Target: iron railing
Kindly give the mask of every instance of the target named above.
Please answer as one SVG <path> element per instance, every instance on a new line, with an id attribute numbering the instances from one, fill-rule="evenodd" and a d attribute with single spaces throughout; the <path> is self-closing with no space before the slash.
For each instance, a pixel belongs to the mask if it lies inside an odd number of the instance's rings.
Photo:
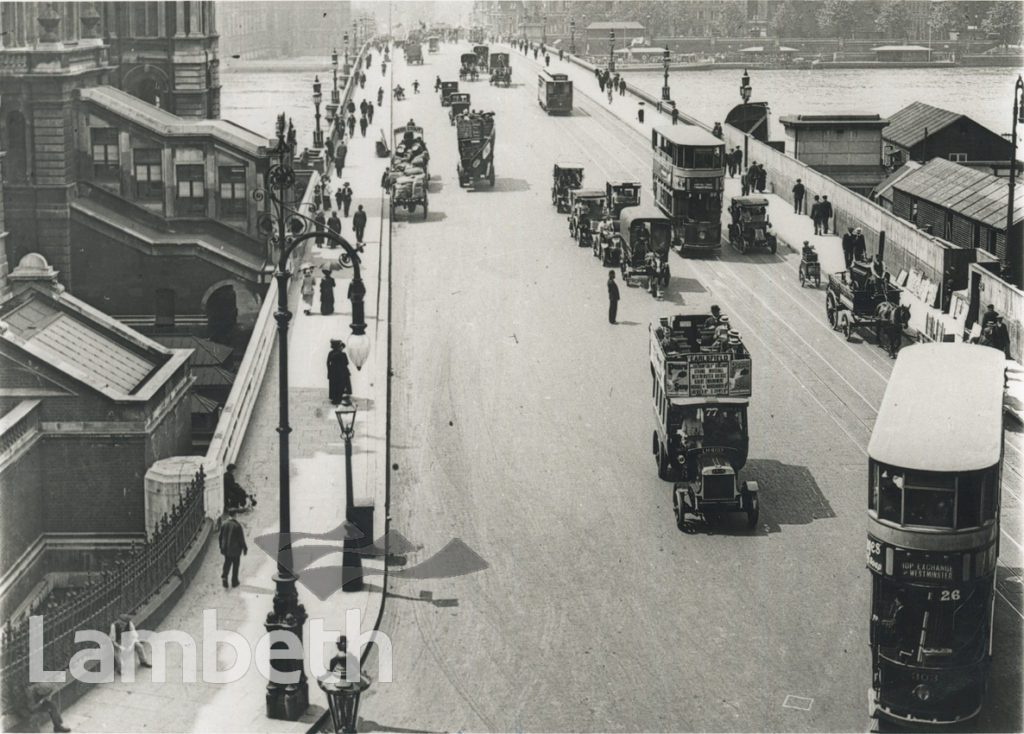
<path id="1" fill-rule="evenodd" d="M 96 574 L 87 585 L 68 590 L 68 596 L 59 602 L 41 600 L 19 619 L 7 621 L 0 633 L 0 670 L 2 674 L 2 711 L 17 711 L 24 702 L 22 691 L 29 682 L 30 639 L 29 616 L 41 616 L 43 621 L 42 657 L 46 670 L 65 670 L 77 649 L 74 638 L 79 630 L 95 630 L 105 634 L 119 613 L 131 613 L 147 601 L 177 570 L 177 563 L 196 540 L 205 518 L 204 501 L 205 476 L 201 467 L 179 500 L 162 518 L 149 541 L 133 542 L 126 556 L 117 560 L 112 567 Z"/>

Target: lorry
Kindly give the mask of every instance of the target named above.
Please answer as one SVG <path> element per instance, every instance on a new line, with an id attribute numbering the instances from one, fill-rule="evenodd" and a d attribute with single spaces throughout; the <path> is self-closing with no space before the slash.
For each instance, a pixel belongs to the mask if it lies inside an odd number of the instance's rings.
<path id="1" fill-rule="evenodd" d="M 404 48 L 407 65 L 417 64 L 422 65 L 424 62 L 423 58 L 422 45 L 417 41 L 415 42 L 410 40 L 406 42 Z"/>
<path id="2" fill-rule="evenodd" d="M 661 318 L 650 325 L 649 351 L 655 425 L 652 446 L 660 478 L 673 482 L 673 508 L 678 528 L 685 529 L 687 515 L 693 515 L 711 526 L 725 512 L 745 512 L 748 528 L 755 528 L 759 515 L 758 484 L 754 481 L 739 482 L 738 473 L 745 465 L 748 451 L 747 412 L 752 391 L 751 357 L 737 334 L 710 313 L 685 313 Z"/>
<path id="3" fill-rule="evenodd" d="M 478 181 L 487 180 L 490 186 L 494 186 L 495 178 L 493 159 L 495 138 L 494 112 L 467 112 L 462 113 L 455 119 L 459 157 L 457 172 L 460 187 L 465 187 Z"/>

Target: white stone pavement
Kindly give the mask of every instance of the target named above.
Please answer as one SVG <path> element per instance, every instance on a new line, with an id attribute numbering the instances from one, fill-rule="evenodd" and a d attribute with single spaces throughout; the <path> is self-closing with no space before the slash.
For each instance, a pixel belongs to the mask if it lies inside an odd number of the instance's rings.
<path id="1" fill-rule="evenodd" d="M 218 629 L 239 633 L 253 650 L 264 631 L 263 623 L 272 606 L 276 560 L 256 546 L 255 537 L 278 531 L 278 357 L 275 347 L 237 464 L 240 483 L 258 494 L 258 508 L 240 516 L 250 551 L 241 561 L 240 587 L 225 590 L 220 583 L 221 557 L 213 536 L 196 577 L 157 629 L 181 631 L 197 642 L 195 667 L 176 646 L 169 646 L 166 665 L 137 670 L 136 681 L 99 684 L 65 711 L 65 723 L 75 731 L 231 732 L 306 732 L 326 710 L 326 700 L 312 675 L 309 680 L 310 707 L 299 721 L 289 722 L 265 718 L 265 677 L 252 663 L 236 681 L 204 682 L 203 615 L 215 612 Z M 304 314 L 296 277 L 290 283 L 289 396 L 292 532 L 325 533 L 339 526 L 345 518 L 344 440 L 327 394 L 326 361 L 330 338 L 347 339 L 352 313 L 346 294 L 352 270 L 335 270 L 335 314 L 322 317 L 317 296 L 311 316 Z M 374 504 L 374 537 L 383 537 L 386 523 L 388 372 L 388 284 L 390 229 L 381 203 L 379 182 L 384 162 L 375 157 L 373 131 L 362 139 L 358 130 L 349 147 L 342 179 L 350 182 L 355 194 L 352 213 L 361 202 L 369 215 L 361 274 L 367 289 L 365 309 L 372 352 L 360 371 L 352 370 L 354 401 L 359 409 L 353 441 L 353 483 L 357 505 Z M 312 621 L 319 620 L 330 633 L 321 649 L 307 649 L 307 661 L 315 657 L 324 663 L 334 654 L 333 641 L 345 627 L 346 612 L 357 610 L 360 630 L 364 634 L 376 627 L 384 595 L 383 559 L 363 559 L 367 580 L 363 592 L 335 592 L 322 601 L 299 582 L 299 597 Z M 307 260 L 321 267 L 337 261 L 339 251 L 311 244 L 304 255 L 296 258 L 295 265 Z M 375 99 L 377 87 L 391 88 L 381 80 L 379 59 L 374 59 L 365 90 L 356 89 L 354 100 Z M 334 567 L 339 575 L 336 588 L 340 589 L 341 550 L 314 561 L 309 568 Z M 236 659 L 232 648 L 220 644 L 215 651 L 218 669 L 233 665 Z M 377 111 L 372 128 L 390 129 L 389 106 Z M 342 235 L 355 245 L 350 218 L 343 220 Z M 158 682 L 155 670 L 165 669 L 165 682 Z M 185 682 L 194 669 L 196 682 Z M 331 179 L 332 191 L 341 182 Z"/>

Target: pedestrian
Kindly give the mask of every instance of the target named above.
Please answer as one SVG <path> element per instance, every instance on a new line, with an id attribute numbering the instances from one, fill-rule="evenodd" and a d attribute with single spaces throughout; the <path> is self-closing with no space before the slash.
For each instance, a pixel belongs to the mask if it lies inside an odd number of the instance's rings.
<path id="1" fill-rule="evenodd" d="M 122 612 L 110 626 L 110 638 L 113 644 L 115 653 L 114 664 L 115 671 L 120 674 L 126 661 L 131 661 L 131 670 L 136 662 L 142 666 L 148 668 L 152 667 L 130 615 Z"/>
<path id="2" fill-rule="evenodd" d="M 239 584 L 238 575 L 241 555 L 247 554 L 247 546 L 244 535 L 244 530 L 236 518 L 237 509 L 229 509 L 227 519 L 222 523 L 219 532 L 219 547 L 224 559 L 222 567 L 222 584 L 224 588 L 228 588 L 228 576 L 231 572 L 231 586 L 236 588 Z"/>
<path id="3" fill-rule="evenodd" d="M 436 76 L 435 84 L 434 88 L 435 92 L 439 92 L 441 88 L 441 79 L 439 75 Z"/>
<path id="4" fill-rule="evenodd" d="M 726 162 L 730 178 L 734 177 L 736 173 L 737 169 L 737 162 L 735 154 L 735 151 L 728 151 L 726 154 Z"/>
<path id="5" fill-rule="evenodd" d="M 244 509 L 251 496 L 254 507 L 256 503 L 254 495 L 250 495 L 238 482 L 233 474 L 236 468 L 234 463 L 226 465 L 222 483 L 224 487 L 224 511 L 233 508 Z M 312 266 L 307 264 L 302 267 L 307 267 L 312 273 Z"/>
<path id="6" fill-rule="evenodd" d="M 356 235 L 357 244 L 362 245 L 363 243 L 363 236 L 367 220 L 367 215 L 363 208 L 363 205 L 358 205 L 357 210 L 353 215 L 352 222 L 353 229 Z"/>
<path id="7" fill-rule="evenodd" d="M 712 133 L 716 138 L 723 139 L 723 129 L 721 123 L 716 121 L 713 126 Z"/>
<path id="8" fill-rule="evenodd" d="M 534 46 L 533 53 L 534 59 L 537 60 L 538 58 L 539 53 L 539 49 L 535 47 Z"/>
<path id="9" fill-rule="evenodd" d="M 356 109 L 354 101 L 350 99 L 346 106 L 346 110 L 350 115 L 354 115 L 355 109 Z"/>
<path id="10" fill-rule="evenodd" d="M 678 106 L 673 103 L 672 108 L 671 117 L 672 115 L 672 124 L 677 125 L 679 117 L 679 113 Z"/>
<path id="11" fill-rule="evenodd" d="M 372 102 L 368 102 L 367 107 L 367 116 L 368 124 L 372 124 L 375 109 Z"/>
<path id="12" fill-rule="evenodd" d="M 340 194 L 343 207 L 343 215 L 346 219 L 349 215 L 349 212 L 353 196 L 353 192 L 348 181 L 345 181 L 339 193 Z"/>
<path id="13" fill-rule="evenodd" d="M 340 339 L 330 339 L 331 349 L 327 357 L 327 376 L 329 384 L 329 399 L 334 406 L 344 401 L 348 403 L 347 398 L 351 395 L 352 389 L 348 358 L 344 351 L 345 344 Z"/>
<path id="14" fill-rule="evenodd" d="M 563 61 L 564 57 L 564 53 L 563 49 L 560 48 L 558 52 L 559 56 L 559 62 Z"/>
<path id="15" fill-rule="evenodd" d="M 627 88 L 627 83 L 623 77 L 619 82 L 619 90 L 620 96 L 625 96 Z"/>
<path id="16" fill-rule="evenodd" d="M 814 227 L 814 235 L 820 235 L 822 227 L 821 220 L 821 203 L 819 195 L 815 195 L 810 210 L 810 214 Z"/>
<path id="17" fill-rule="evenodd" d="M 343 200 L 342 191 L 340 187 L 334 194 L 335 203 L 338 210 L 341 211 L 343 207 Z"/>
<path id="18" fill-rule="evenodd" d="M 828 200 L 827 194 L 822 196 L 821 207 L 822 233 L 826 235 L 829 234 L 829 223 L 832 218 L 834 213 L 832 205 Z"/>
<path id="19" fill-rule="evenodd" d="M 792 189 L 794 204 L 794 213 L 802 213 L 803 205 L 803 201 L 805 193 L 805 188 L 800 178 L 798 178 Z"/>
<path id="20" fill-rule="evenodd" d="M 320 306 L 321 314 L 325 316 L 333 314 L 334 310 L 334 292 L 335 282 L 328 267 L 322 270 L 323 275 L 319 284 Z"/>
<path id="21" fill-rule="evenodd" d="M 747 195 L 751 193 L 756 183 L 757 171 L 757 162 L 751 162 L 750 166 L 745 173 L 741 173 L 742 194 Z"/>
<path id="22" fill-rule="evenodd" d="M 344 139 L 340 139 L 335 149 L 335 157 L 334 161 L 335 165 L 336 175 L 340 177 L 344 167 L 347 154 L 347 144 Z"/>
<path id="23" fill-rule="evenodd" d="M 605 91 L 606 86 L 604 77 L 603 73 L 599 70 L 597 70 L 597 77 L 601 93 Z"/>
<path id="24" fill-rule="evenodd" d="M 325 225 L 326 221 L 322 211 L 317 211 L 314 217 L 315 229 L 317 235 L 315 238 L 315 244 L 321 247 L 324 243 L 324 238 L 322 234 L 325 230 Z"/>
<path id="25" fill-rule="evenodd" d="M 857 228 L 854 230 L 853 245 L 853 253 L 855 261 L 864 261 L 867 259 L 866 252 L 866 241 L 861 228 Z M 826 224 L 826 235 L 827 233 L 827 222 Z M 827 197 L 824 198 L 827 202 Z M 829 208 L 832 206 L 829 203 Z"/>
<path id="26" fill-rule="evenodd" d="M 301 294 L 304 305 L 304 311 L 305 315 L 310 315 L 312 307 L 315 281 L 312 264 L 302 269 L 303 278 L 301 285 Z"/>
<path id="27" fill-rule="evenodd" d="M 366 77 L 365 73 L 361 72 L 360 73 L 359 78 L 360 88 L 363 89 L 365 88 Z"/>
<path id="28" fill-rule="evenodd" d="M 367 113 L 367 102 L 364 98 L 360 103 L 359 108 L 361 115 L 365 116 Z"/>
<path id="29" fill-rule="evenodd" d="M 341 221 L 336 212 L 332 211 L 327 223 L 328 229 L 340 238 L 341 234 Z M 337 248 L 337 243 L 332 238 L 328 242 L 328 247 L 332 249 Z"/>
<path id="30" fill-rule="evenodd" d="M 24 687 L 25 697 L 29 710 L 33 712 L 41 710 L 46 711 L 50 717 L 54 732 L 71 732 L 70 728 L 64 726 L 61 715 L 61 707 L 54 697 L 58 695 L 61 687 L 59 683 L 53 682 L 39 682 L 31 679 Z"/>
<path id="31" fill-rule="evenodd" d="M 851 225 L 842 237 L 842 249 L 846 268 L 849 269 L 854 261 L 854 229 Z"/>
<path id="32" fill-rule="evenodd" d="M 617 72 L 612 79 L 612 84 L 614 89 L 618 92 L 621 75 Z"/>
<path id="33" fill-rule="evenodd" d="M 365 138 L 366 134 L 366 131 L 368 124 L 367 116 L 363 115 L 359 121 L 361 136 Z"/>
<path id="34" fill-rule="evenodd" d="M 755 185 L 759 193 L 763 194 L 766 188 L 767 175 L 763 164 L 757 164 L 756 169 L 754 174 L 755 178 Z"/>
<path id="35" fill-rule="evenodd" d="M 993 304 L 988 304 L 986 310 L 981 319 L 981 329 L 984 331 L 990 325 L 996 322 L 999 317 L 999 313 L 995 309 Z"/>
<path id="36" fill-rule="evenodd" d="M 545 66 L 548 67 L 550 66 L 550 55 L 546 53 L 545 58 Z"/>
<path id="37" fill-rule="evenodd" d="M 613 100 L 613 89 L 610 83 L 607 87 L 607 96 L 609 104 L 611 104 Z"/>
<path id="38" fill-rule="evenodd" d="M 382 106 L 384 91 L 382 87 L 379 87 L 377 95 L 377 105 L 378 107 Z"/>
<path id="39" fill-rule="evenodd" d="M 638 105 L 637 114 L 637 118 L 640 125 L 644 124 L 645 110 L 644 105 L 646 104 L 641 100 Z"/>
<path id="40" fill-rule="evenodd" d="M 369 69 L 371 65 L 372 59 L 372 55 L 371 53 L 367 53 L 365 61 L 366 68 Z"/>
<path id="41" fill-rule="evenodd" d="M 329 212 L 332 210 L 333 200 L 329 188 L 328 183 L 324 182 L 321 186 L 322 195 L 321 198 L 322 207 L 325 212 Z"/>
<path id="42" fill-rule="evenodd" d="M 354 114 L 350 114 L 347 120 L 347 125 L 349 133 L 349 138 L 354 137 L 354 131 L 356 123 L 356 119 Z"/>
<path id="43" fill-rule="evenodd" d="M 607 284 L 609 303 L 609 323 L 616 325 L 617 309 L 619 298 L 619 290 L 615 281 L 615 271 L 610 269 Z"/>

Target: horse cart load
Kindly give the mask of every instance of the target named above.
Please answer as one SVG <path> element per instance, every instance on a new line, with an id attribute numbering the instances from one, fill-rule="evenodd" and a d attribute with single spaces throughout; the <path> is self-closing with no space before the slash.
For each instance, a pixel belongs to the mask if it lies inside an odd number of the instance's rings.
<path id="1" fill-rule="evenodd" d="M 422 65 L 424 62 L 423 58 L 422 45 L 418 42 L 406 42 L 404 49 L 407 65 L 417 64 Z"/>
<path id="2" fill-rule="evenodd" d="M 581 188 L 584 180 L 584 168 L 580 163 L 565 161 L 554 163 L 551 194 L 552 204 L 556 206 L 556 212 L 564 213 L 569 211 L 569 194 L 572 190 Z"/>
<path id="3" fill-rule="evenodd" d="M 457 140 L 460 160 L 456 167 L 460 188 L 485 179 L 493 187 L 495 179 L 493 160 L 495 137 L 494 112 L 464 112 L 456 118 Z"/>
<path id="4" fill-rule="evenodd" d="M 568 219 L 568 223 L 570 234 L 577 242 L 579 247 L 593 247 L 594 241 L 598 236 L 605 210 L 606 202 L 605 190 L 600 189 L 575 189 L 570 191 L 570 213 Z"/>
<path id="5" fill-rule="evenodd" d="M 471 52 L 467 52 L 460 55 L 460 61 L 459 78 L 462 80 L 476 80 L 480 77 L 477 67 L 477 55 Z"/>
<path id="6" fill-rule="evenodd" d="M 747 528 L 755 528 L 759 515 L 758 484 L 752 481 L 739 482 L 737 474 L 745 464 L 749 445 L 747 411 L 752 391 L 752 359 L 738 333 L 729 329 L 728 324 L 707 313 L 687 313 L 661 318 L 650 326 L 650 369 L 655 381 L 653 393 L 655 425 L 652 447 L 660 478 L 673 482 L 673 505 L 677 526 L 683 530 L 690 514 L 712 525 L 726 512 L 745 512 Z"/>
<path id="7" fill-rule="evenodd" d="M 901 288 L 872 272 L 870 265 L 862 262 L 854 262 L 848 271 L 828 274 L 828 283 L 826 291 L 826 312 L 828 320 L 833 329 L 840 330 L 848 340 L 851 336 L 854 328 L 861 326 L 875 327 L 877 343 L 888 348 L 891 356 L 895 356 L 901 342 L 903 330 L 909 321 L 910 313 L 909 306 L 900 304 Z"/>
<path id="8" fill-rule="evenodd" d="M 490 80 L 490 84 L 510 87 L 511 80 L 510 54 L 502 52 L 491 53 L 489 58 Z"/>

